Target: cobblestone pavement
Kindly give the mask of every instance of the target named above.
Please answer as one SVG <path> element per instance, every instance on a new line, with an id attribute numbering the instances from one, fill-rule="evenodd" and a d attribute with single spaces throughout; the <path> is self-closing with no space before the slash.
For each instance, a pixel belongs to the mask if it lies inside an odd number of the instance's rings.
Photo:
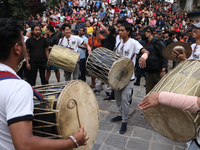
<path id="1" fill-rule="evenodd" d="M 133 101 L 129 113 L 130 119 L 129 117 L 127 131 L 124 135 L 118 134 L 118 132 L 120 129 L 120 122 L 112 123 L 111 124 L 110 119 L 118 115 L 118 110 L 115 101 L 106 101 L 102 99 L 106 96 L 104 90 L 99 94 L 101 95 L 96 95 L 97 100 L 99 104 L 100 114 L 100 124 L 98 134 L 94 145 L 92 150 L 186 150 L 187 145 L 186 143 L 176 142 L 169 140 L 153 130 L 146 122 L 142 115 L 140 110 L 137 105 L 142 99 L 145 95 L 145 90 L 144 86 L 145 82 L 143 77 L 140 86 L 134 86 Z M 52 71 L 49 83 L 53 83 L 57 81 L 56 80 L 54 72 Z M 40 81 L 39 74 L 38 74 L 36 83 L 37 85 L 41 84 Z M 64 73 L 61 69 L 61 81 L 64 81 Z M 87 77 L 87 82 L 90 86 L 91 81 L 90 77 Z"/>

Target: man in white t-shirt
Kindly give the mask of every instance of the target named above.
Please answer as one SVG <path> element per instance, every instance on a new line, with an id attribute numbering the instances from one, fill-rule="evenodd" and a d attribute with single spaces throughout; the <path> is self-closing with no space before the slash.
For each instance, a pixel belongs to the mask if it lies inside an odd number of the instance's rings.
<path id="1" fill-rule="evenodd" d="M 146 60 L 148 56 L 149 53 L 143 47 L 139 42 L 131 38 L 129 38 L 131 34 L 132 30 L 132 26 L 129 23 L 125 22 L 121 24 L 121 25 L 119 28 L 119 35 L 122 40 L 115 52 L 124 56 L 132 60 L 134 65 L 135 65 L 136 59 L 136 54 L 138 54 L 140 52 L 144 53 L 141 57 L 139 61 L 140 65 L 140 67 L 144 67 L 146 64 Z M 115 97 L 119 111 L 121 115 L 111 119 L 111 122 L 122 120 L 122 123 L 121 128 L 119 132 L 120 134 L 124 134 L 126 132 L 127 124 L 128 117 L 129 107 L 132 101 L 133 88 L 134 84 L 134 78 L 135 80 L 134 72 L 130 81 L 123 89 L 119 90 L 115 90 Z"/>
<path id="2" fill-rule="evenodd" d="M 87 44 L 89 43 L 84 42 L 83 39 L 82 39 L 78 36 L 72 35 L 71 30 L 71 25 L 66 23 L 65 22 L 62 26 L 62 30 L 65 36 L 62 38 L 60 40 L 58 45 L 63 46 L 70 49 L 75 51 L 76 53 L 78 50 L 78 46 L 83 44 L 84 45 L 87 47 L 89 54 L 91 51 L 91 49 L 89 45 Z M 74 80 L 78 79 L 79 75 L 79 64 L 78 62 L 75 68 L 75 71 L 73 73 L 73 80 Z M 71 73 L 66 71 L 64 71 L 65 79 L 67 81 L 69 81 L 71 78 Z"/>
<path id="3" fill-rule="evenodd" d="M 87 138 L 82 126 L 79 131 L 75 133 L 73 133 L 71 137 L 67 139 L 49 139 L 35 136 L 32 134 L 33 106 L 33 91 L 30 85 L 26 82 L 22 80 L 18 77 L 16 73 L 18 64 L 23 60 L 26 52 L 26 46 L 25 46 L 22 27 L 13 19 L 1 18 L 0 21 L 0 41 L 1 45 L 0 52 L 0 98 L 1 96 L 0 105 L 0 150 L 29 149 L 43 150 L 56 149 L 71 149 L 82 145 L 86 145 Z"/>

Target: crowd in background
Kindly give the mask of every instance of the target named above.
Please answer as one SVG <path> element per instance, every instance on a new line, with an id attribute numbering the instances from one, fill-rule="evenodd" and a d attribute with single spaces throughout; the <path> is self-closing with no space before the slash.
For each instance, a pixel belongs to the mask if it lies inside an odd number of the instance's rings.
<path id="1" fill-rule="evenodd" d="M 187 17 L 187 11 L 182 11 L 180 10 L 176 0 L 173 3 L 169 2 L 161 2 L 158 0 L 92 0 L 62 0 L 58 5 L 53 7 L 48 7 L 42 14 L 38 14 L 35 16 L 30 16 L 24 23 L 24 27 L 26 36 L 29 37 L 31 36 L 31 26 L 34 24 L 41 24 L 42 35 L 40 36 L 48 37 L 48 34 L 46 33 L 46 29 L 48 25 L 52 25 L 55 30 L 55 34 L 60 38 L 64 37 L 61 28 L 62 24 L 67 23 L 71 25 L 72 34 L 77 35 L 80 28 L 83 28 L 85 37 L 88 38 L 93 34 L 93 29 L 96 24 L 100 22 L 107 27 L 111 26 L 115 28 L 114 36 L 117 36 L 118 32 L 118 20 L 125 20 L 132 25 L 132 32 L 131 37 L 139 41 L 142 45 L 146 42 L 146 37 L 143 30 L 146 26 L 150 26 L 154 29 L 154 33 L 157 37 L 162 39 L 165 45 L 168 45 L 173 42 L 179 41 L 184 42 L 188 42 L 190 45 L 196 42 L 192 37 L 192 30 L 189 24 L 199 22 L 200 20 L 193 20 Z M 101 30 L 100 34 L 106 38 L 106 34 Z M 139 81 L 134 85 L 139 85 Z"/>

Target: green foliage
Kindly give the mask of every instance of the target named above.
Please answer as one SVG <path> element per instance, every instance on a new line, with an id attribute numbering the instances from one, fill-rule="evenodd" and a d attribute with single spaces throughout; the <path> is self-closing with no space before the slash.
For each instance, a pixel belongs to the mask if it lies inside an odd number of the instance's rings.
<path id="1" fill-rule="evenodd" d="M 7 0 L 0 0 L 0 18 L 13 18 L 21 22 L 24 22 L 22 21 L 27 20 L 28 16 L 32 15 L 35 16 L 35 14 L 43 12 L 46 8 L 40 3 L 40 0 Z"/>
<path id="2" fill-rule="evenodd" d="M 60 1 L 61 0 L 49 0 L 48 2 L 48 6 L 52 6 L 50 7 L 54 8 L 54 6 L 58 6 L 58 5 Z"/>

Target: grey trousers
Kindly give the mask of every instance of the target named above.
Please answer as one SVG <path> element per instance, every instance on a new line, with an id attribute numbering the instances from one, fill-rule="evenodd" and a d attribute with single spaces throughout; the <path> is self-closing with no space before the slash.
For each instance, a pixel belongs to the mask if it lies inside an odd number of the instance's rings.
<path id="1" fill-rule="evenodd" d="M 130 81 L 124 88 L 120 90 L 116 90 L 114 91 L 115 97 L 119 111 L 122 117 L 122 122 L 127 122 L 128 118 L 129 109 L 130 103 L 132 99 L 133 90 L 134 82 L 135 81 Z"/>
<path id="2" fill-rule="evenodd" d="M 80 73 L 79 68 L 79 64 L 78 62 L 73 73 L 73 80 L 77 80 L 79 76 L 79 71 Z M 64 71 L 65 81 L 70 81 L 71 77 L 71 72 Z"/>

